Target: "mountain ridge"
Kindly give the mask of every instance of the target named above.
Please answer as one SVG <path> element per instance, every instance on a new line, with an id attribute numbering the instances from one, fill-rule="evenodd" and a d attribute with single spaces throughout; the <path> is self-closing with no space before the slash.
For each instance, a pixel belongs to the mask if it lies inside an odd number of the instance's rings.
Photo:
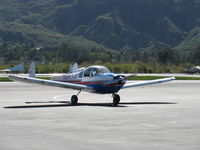
<path id="1" fill-rule="evenodd" d="M 197 46 L 200 41 L 199 36 L 194 36 L 195 33 L 199 34 L 200 20 L 200 0 L 156 0 L 80 0 L 28 0 L 4 0 L 0 2 L 0 41 L 12 43 L 17 42 L 21 43 L 32 42 L 36 43 L 36 45 L 45 45 L 49 43 L 59 43 L 75 40 L 77 36 L 84 41 L 91 43 L 93 43 L 93 46 L 98 45 L 110 49 L 119 50 L 125 47 L 133 49 L 148 48 L 150 43 L 154 43 L 155 47 L 151 47 L 156 49 L 163 46 L 185 50 L 191 49 Z"/>

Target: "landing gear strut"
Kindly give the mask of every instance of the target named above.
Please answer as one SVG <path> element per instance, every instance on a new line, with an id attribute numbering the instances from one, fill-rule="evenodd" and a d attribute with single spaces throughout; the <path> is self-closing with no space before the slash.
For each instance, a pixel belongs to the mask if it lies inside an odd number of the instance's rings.
<path id="1" fill-rule="evenodd" d="M 117 94 L 113 94 L 113 105 L 116 106 L 119 104 L 120 100 L 120 96 Z"/>
<path id="2" fill-rule="evenodd" d="M 80 94 L 81 90 L 82 89 L 80 89 L 77 95 L 72 95 L 71 99 L 71 103 L 72 105 L 76 105 L 78 102 L 78 95 Z"/>

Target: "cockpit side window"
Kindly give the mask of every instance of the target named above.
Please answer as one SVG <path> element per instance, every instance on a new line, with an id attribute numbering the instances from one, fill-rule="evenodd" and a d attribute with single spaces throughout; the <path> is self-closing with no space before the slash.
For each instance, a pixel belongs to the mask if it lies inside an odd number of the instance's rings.
<path id="1" fill-rule="evenodd" d="M 83 72 L 82 70 L 79 74 L 79 78 L 82 78 L 83 74 Z"/>
<path id="2" fill-rule="evenodd" d="M 97 68 L 93 68 L 91 75 L 92 76 L 94 76 L 100 73 L 100 70 Z"/>
<path id="3" fill-rule="evenodd" d="M 90 73 L 92 69 L 93 68 L 87 68 L 89 69 L 85 70 L 84 75 L 84 77 L 90 77 Z"/>

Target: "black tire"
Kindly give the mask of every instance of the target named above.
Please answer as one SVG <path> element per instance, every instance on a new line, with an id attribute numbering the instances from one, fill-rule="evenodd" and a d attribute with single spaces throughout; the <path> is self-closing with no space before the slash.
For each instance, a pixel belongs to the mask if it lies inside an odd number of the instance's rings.
<path id="1" fill-rule="evenodd" d="M 78 99 L 77 95 L 72 95 L 71 99 L 71 103 L 72 105 L 76 105 L 78 101 Z"/>
<path id="2" fill-rule="evenodd" d="M 113 97 L 113 105 L 116 106 L 119 104 L 120 100 L 120 96 L 117 94 L 116 93 Z"/>

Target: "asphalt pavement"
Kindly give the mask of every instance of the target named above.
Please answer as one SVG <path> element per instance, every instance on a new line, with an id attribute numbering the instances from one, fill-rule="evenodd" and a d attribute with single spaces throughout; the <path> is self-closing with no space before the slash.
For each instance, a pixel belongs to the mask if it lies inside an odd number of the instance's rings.
<path id="1" fill-rule="evenodd" d="M 113 107 L 111 95 L 99 95 L 83 92 L 79 96 L 79 105 L 73 106 L 69 103 L 71 95 L 78 93 L 74 90 L 43 86 L 12 82 L 0 83 L 0 150 L 40 150 L 44 149 L 53 150 L 95 150 L 134 150 L 153 150 L 157 149 L 170 150 L 200 150 L 200 144 L 200 81 L 173 81 L 173 82 L 156 85 L 126 89 L 120 91 L 121 101 L 118 107 Z"/>

